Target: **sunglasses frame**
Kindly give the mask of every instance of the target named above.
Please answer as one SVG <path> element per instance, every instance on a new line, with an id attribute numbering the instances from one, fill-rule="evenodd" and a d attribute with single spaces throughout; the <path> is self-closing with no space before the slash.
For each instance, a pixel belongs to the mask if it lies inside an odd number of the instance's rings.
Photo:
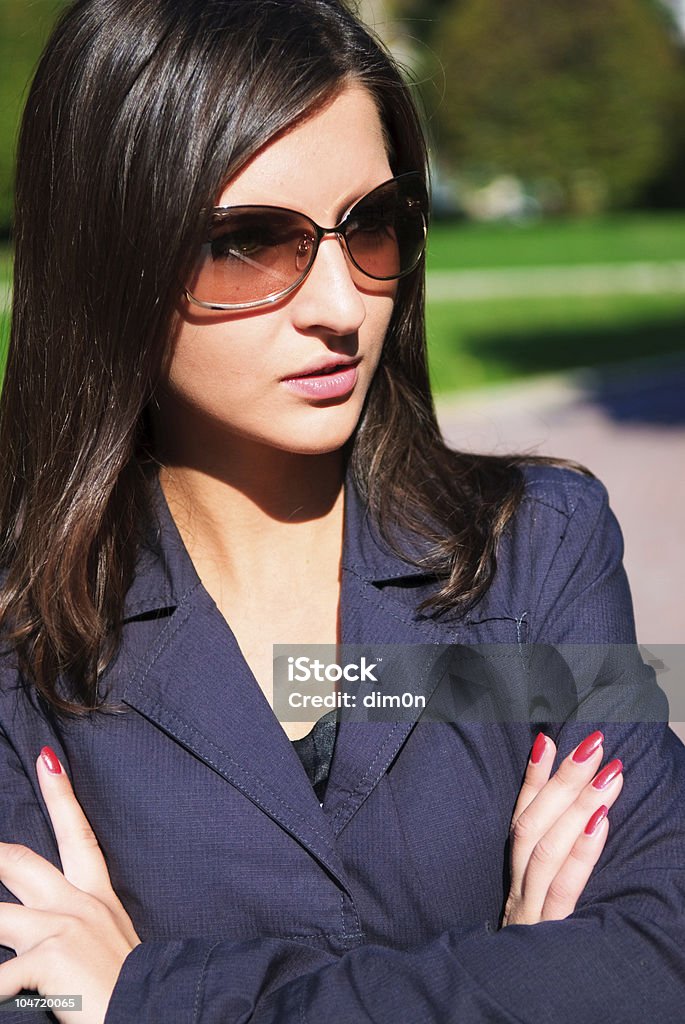
<path id="1" fill-rule="evenodd" d="M 423 175 L 419 172 L 411 171 L 391 178 L 380 184 L 358 200 L 338 224 L 330 228 L 320 226 L 306 214 L 291 209 L 259 204 L 244 204 L 228 207 L 214 207 L 211 212 L 212 216 L 234 211 L 263 209 L 275 212 L 293 214 L 306 220 L 313 227 L 313 242 L 311 258 L 307 267 L 292 284 L 285 289 L 265 298 L 243 303 L 212 303 L 196 298 L 187 287 L 183 290 L 188 301 L 205 309 L 235 311 L 253 309 L 271 305 L 282 300 L 299 288 L 312 270 L 320 243 L 326 236 L 335 235 L 341 244 L 343 251 L 354 267 L 371 280 L 385 281 L 401 279 L 415 270 L 425 253 L 425 243 L 427 232 L 429 207 L 428 196 Z M 414 181 L 420 186 L 422 193 L 421 203 L 426 205 L 421 211 L 423 223 L 423 245 L 419 254 L 412 266 L 395 275 L 387 277 L 376 277 L 368 273 L 357 263 L 350 250 L 346 235 L 346 225 L 353 216 L 358 206 L 379 190 L 395 182 L 401 183 L 410 180 Z"/>

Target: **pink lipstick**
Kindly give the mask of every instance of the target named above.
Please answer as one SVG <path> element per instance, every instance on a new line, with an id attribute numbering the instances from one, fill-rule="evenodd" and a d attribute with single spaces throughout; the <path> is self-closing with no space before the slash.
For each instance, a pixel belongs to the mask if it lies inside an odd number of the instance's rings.
<path id="1" fill-rule="evenodd" d="M 326 370 L 317 370 L 316 372 L 283 379 L 282 383 L 292 390 L 309 397 L 324 399 L 343 397 L 351 393 L 355 386 L 357 379 L 357 364 L 349 365 L 338 365 Z"/>

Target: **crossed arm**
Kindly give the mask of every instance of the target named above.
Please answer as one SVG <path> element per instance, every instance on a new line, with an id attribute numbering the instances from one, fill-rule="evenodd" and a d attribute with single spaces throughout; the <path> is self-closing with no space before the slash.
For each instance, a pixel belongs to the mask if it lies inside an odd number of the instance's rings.
<path id="1" fill-rule="evenodd" d="M 36 763 L 37 778 L 54 831 L 62 870 L 25 846 L 0 843 L 0 879 L 23 905 L 0 903 L 0 942 L 18 954 L 0 967 L 0 992 L 6 997 L 28 988 L 46 995 L 76 991 L 83 996 L 82 1024 L 100 1024 L 132 1018 L 133 1006 L 125 1010 L 127 982 L 123 966 L 137 949 L 139 962 L 155 961 L 157 971 L 172 957 L 171 979 L 178 970 L 192 971 L 201 941 L 141 944 L 130 919 L 111 886 L 105 859 L 56 756 L 48 748 Z M 583 739 L 552 774 L 556 748 L 551 738 L 541 733 L 535 743 L 512 819 L 511 887 L 501 926 L 562 920 L 573 911 L 606 842 L 608 831 L 606 811 L 618 797 L 622 786 L 621 763 L 613 758 L 600 770 L 603 757 L 602 733 L 596 732 Z M 417 959 L 432 971 L 440 960 L 430 948 L 409 953 L 364 946 L 338 961 L 339 968 L 348 960 L 353 976 L 347 976 L 347 964 L 338 979 L 330 956 L 318 954 L 299 979 L 262 1002 L 259 989 L 245 992 L 246 1005 L 254 1000 L 255 1019 L 300 1021 L 300 1009 L 290 1002 L 301 999 L 302 986 L 330 983 L 337 1005 L 336 1020 L 361 1020 L 372 1011 L 353 979 L 360 969 L 371 986 L 390 969 L 410 986 Z M 269 973 L 285 966 L 284 980 L 315 952 L 290 943 L 258 939 L 251 943 L 226 943 L 225 975 L 221 960 L 221 944 L 206 944 L 207 965 L 212 974 L 211 1003 L 193 1020 L 226 1023 L 247 1018 L 233 1007 L 236 970 L 230 963 L 237 952 L 242 976 L 244 959 L 254 958 L 247 978 L 263 967 L 265 952 L 269 957 Z M 161 980 L 148 986 L 149 1006 L 134 1011 L 139 1020 L 154 1020 L 163 999 L 168 1008 L 172 996 Z M 420 986 L 407 1003 L 409 1017 L 395 1016 L 394 1020 L 416 1020 L 414 1007 Z M 74 1020 L 71 1011 L 54 1011 L 59 1021 Z M 225 992 L 221 994 L 221 977 L 228 979 Z M 190 1019 L 179 1009 L 178 1021 Z M 111 995 L 120 979 L 116 1000 Z M 435 1019 L 448 1019 L 435 1010 Z"/>
<path id="2" fill-rule="evenodd" d="M 65 776 L 48 776 L 40 763 L 38 782 L 53 825 L 63 872 L 33 785 L 7 743 L 5 770 L 22 776 L 22 797 L 12 810 L 22 827 L 14 835 L 40 837 L 40 848 L 54 863 L 0 845 L 0 879 L 25 906 L 0 905 L 0 942 L 18 950 L 17 959 L 0 966 L 0 989 L 9 994 L 24 985 L 55 992 L 64 985 L 89 995 L 91 1018 L 83 1016 L 80 1024 L 157 1024 L 315 1024 L 329 1020 L 339 1024 L 545 1024 L 600 1020 L 605 1024 L 682 1024 L 685 984 L 685 748 L 663 721 L 646 721 L 653 690 L 638 666 L 633 678 L 629 658 L 626 677 L 617 672 L 615 686 L 588 691 L 584 721 L 603 724 L 604 746 L 579 765 L 572 756 L 590 729 L 571 718 L 555 737 L 562 765 L 548 783 L 555 747 L 548 738 L 541 761 L 529 767 L 515 818 L 511 895 L 500 930 L 493 934 L 447 931 L 412 951 L 365 944 L 338 956 L 297 941 L 272 939 L 210 941 L 200 938 L 139 942 L 111 887 L 100 851 L 80 816 Z M 601 485 L 569 476 L 575 512 L 535 543 L 522 531 L 519 551 L 510 559 L 524 565 L 534 556 L 536 577 L 545 558 L 549 564 L 531 620 L 537 623 L 536 637 L 549 643 L 634 643 L 629 594 L 621 563 L 622 543 Z M 591 837 L 582 835 L 587 823 L 601 805 L 611 806 L 621 787 L 621 772 L 600 791 L 591 785 L 603 760 L 607 765 L 619 758 L 626 765 L 626 786 L 611 812 L 610 836 L 605 818 Z M 47 940 L 52 956 L 41 957 L 38 944 Z M 603 861 L 585 880 L 606 841 Z M 549 511 L 544 503 L 535 507 L 538 521 Z M 16 1024 L 28 1024 L 30 1015 L 20 1014 Z M 547 535 L 555 540 L 549 552 L 543 542 Z"/>

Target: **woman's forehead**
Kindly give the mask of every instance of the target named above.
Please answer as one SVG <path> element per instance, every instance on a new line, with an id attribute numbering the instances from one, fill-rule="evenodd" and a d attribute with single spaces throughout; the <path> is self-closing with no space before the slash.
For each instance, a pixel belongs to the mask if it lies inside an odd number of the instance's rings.
<path id="1" fill-rule="evenodd" d="M 320 217 L 333 216 L 343 207 L 391 176 L 383 128 L 374 98 L 364 87 L 355 84 L 346 87 L 308 117 L 282 132 L 258 151 L 221 192 L 216 205 L 227 206 L 250 204 L 276 205 L 301 210 Z"/>

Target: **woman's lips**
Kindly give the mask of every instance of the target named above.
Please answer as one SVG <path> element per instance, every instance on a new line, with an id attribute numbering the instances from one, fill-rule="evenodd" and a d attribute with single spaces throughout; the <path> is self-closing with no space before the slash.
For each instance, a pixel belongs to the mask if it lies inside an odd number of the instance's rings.
<path id="1" fill-rule="evenodd" d="M 284 379 L 282 383 L 290 389 L 306 396 L 322 399 L 342 397 L 350 393 L 354 389 L 357 379 L 357 363 L 346 367 L 340 367 L 331 371 Z"/>

